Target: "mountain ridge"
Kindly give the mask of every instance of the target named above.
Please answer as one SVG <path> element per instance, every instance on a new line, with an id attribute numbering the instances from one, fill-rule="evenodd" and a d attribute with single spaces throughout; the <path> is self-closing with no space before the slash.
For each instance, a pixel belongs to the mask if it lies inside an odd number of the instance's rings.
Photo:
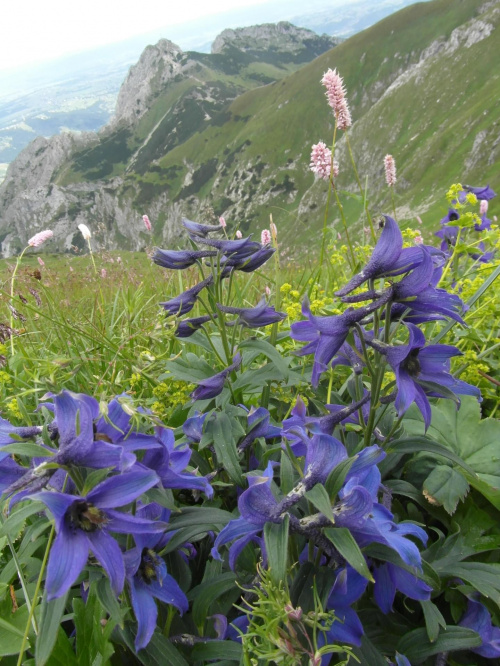
<path id="1" fill-rule="evenodd" d="M 299 242 L 322 224 L 318 210 L 324 200 L 324 184 L 316 182 L 308 169 L 310 145 L 331 135 L 334 126 L 319 81 L 327 66 L 338 66 L 345 79 L 355 121 L 350 138 L 362 174 L 376 190 L 371 200 L 376 211 L 387 201 L 387 191 L 383 186 L 383 155 L 389 151 L 397 156 L 400 189 L 407 199 L 398 208 L 401 216 L 437 210 L 439 197 L 428 185 L 439 174 L 459 179 L 460 173 L 453 155 L 461 155 L 466 174 L 480 173 L 474 153 L 488 140 L 495 145 L 488 159 L 492 168 L 499 160 L 494 134 L 497 129 L 478 115 L 464 97 L 465 82 L 475 90 L 482 105 L 488 104 L 492 117 L 498 117 L 498 75 L 486 77 L 490 56 L 498 42 L 499 2 L 434 0 L 430 3 L 413 5 L 346 41 L 284 79 L 241 93 L 222 109 L 205 99 L 193 102 L 186 93 L 180 115 L 195 108 L 212 117 L 195 121 L 189 129 L 169 114 L 168 92 L 162 92 L 132 130 L 122 125 L 87 149 L 77 146 L 69 161 L 64 161 L 55 169 L 45 192 L 24 193 L 21 205 L 13 207 L 8 200 L 9 184 L 0 187 L 0 230 L 3 254 L 13 253 L 22 241 L 7 231 L 6 216 L 19 235 L 23 232 L 19 219 L 54 221 L 61 250 L 75 238 L 58 230 L 84 221 L 95 226 L 98 245 L 137 249 L 147 242 L 136 221 L 143 211 L 155 222 L 155 242 L 169 244 L 177 237 L 181 214 L 198 218 L 211 207 L 217 215 L 223 214 L 246 231 L 266 226 L 265 218 L 272 212 L 284 236 Z M 362 207 L 355 197 L 354 177 L 349 171 L 344 139 L 337 144 L 336 155 L 341 163 L 339 187 L 349 193 L 344 209 L 357 226 L 362 224 Z M 202 78 L 207 74 L 207 56 L 191 54 Z M 235 66 L 234 52 L 218 62 L 219 71 Z M 111 166 L 98 158 L 106 154 L 106 140 L 116 159 Z M 469 130 L 462 133 L 462 142 L 457 142 L 456 122 L 465 123 Z M 481 63 L 477 61 L 486 40 L 490 40 Z M 439 117 L 439 137 L 431 125 Z M 455 108 L 457 122 L 449 115 L 449 106 Z M 477 64 L 472 77 L 470 70 L 471 58 Z M 238 75 L 249 67 L 239 62 Z M 452 156 L 447 145 L 458 143 Z M 17 188 L 10 184 L 10 202 Z M 449 101 L 447 108 L 438 95 Z M 486 178 L 493 168 L 483 170 Z M 187 130 L 181 141 L 178 133 Z M 332 222 L 339 216 L 331 212 Z"/>

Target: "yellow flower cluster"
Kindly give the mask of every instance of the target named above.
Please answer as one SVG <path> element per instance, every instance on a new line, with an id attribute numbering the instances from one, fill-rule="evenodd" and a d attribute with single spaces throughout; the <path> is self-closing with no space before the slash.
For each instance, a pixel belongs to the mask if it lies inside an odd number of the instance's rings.
<path id="1" fill-rule="evenodd" d="M 177 406 L 183 405 L 188 401 L 190 392 L 194 389 L 194 385 L 181 380 L 176 380 L 172 379 L 167 382 L 160 382 L 153 390 L 153 394 L 157 400 L 152 404 L 151 409 L 155 415 L 163 419 L 168 418 Z"/>
<path id="2" fill-rule="evenodd" d="M 12 398 L 6 405 L 6 409 L 10 418 L 19 419 L 20 421 L 23 417 L 21 412 L 16 398 Z"/>

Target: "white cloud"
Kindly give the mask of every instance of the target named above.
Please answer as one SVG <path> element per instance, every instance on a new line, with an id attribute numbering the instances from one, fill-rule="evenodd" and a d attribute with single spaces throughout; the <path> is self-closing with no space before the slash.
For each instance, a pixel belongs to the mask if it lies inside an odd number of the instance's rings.
<path id="1" fill-rule="evenodd" d="M 64 54 L 87 50 L 97 46 L 120 41 L 132 36 L 152 31 L 158 28 L 187 22 L 192 19 L 215 14 L 237 8 L 265 4 L 267 0 L 191 0 L 184 2 L 172 0 L 32 0 L 6 0 L 10 4 L 2 3 L 0 33 L 0 71 L 59 57 Z"/>

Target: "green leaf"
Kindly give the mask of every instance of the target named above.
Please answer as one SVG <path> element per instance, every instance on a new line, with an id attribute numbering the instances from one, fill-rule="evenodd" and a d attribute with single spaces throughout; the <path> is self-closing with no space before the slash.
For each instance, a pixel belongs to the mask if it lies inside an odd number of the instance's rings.
<path id="1" fill-rule="evenodd" d="M 242 657 L 242 644 L 232 641 L 212 641 L 204 644 L 199 644 L 195 645 L 191 653 L 191 657 L 195 661 L 206 663 L 211 660 L 218 659 L 228 660 L 237 662 L 239 664 Z"/>
<path id="2" fill-rule="evenodd" d="M 408 438 L 391 441 L 386 450 L 389 453 L 405 453 L 403 454 L 425 452 L 432 453 L 445 458 L 453 462 L 458 465 L 466 471 L 474 476 L 475 474 L 474 470 L 467 465 L 464 460 L 444 445 L 427 437 L 415 435 Z"/>
<path id="3" fill-rule="evenodd" d="M 352 650 L 353 654 L 359 659 L 359 663 L 369 666 L 387 666 L 387 661 L 379 651 L 368 638 L 366 635 L 363 635 L 360 647 L 354 647 Z"/>
<path id="4" fill-rule="evenodd" d="M 450 401 L 440 399 L 437 404 L 432 406 L 432 421 L 427 433 L 428 437 L 437 442 L 456 456 L 461 458 L 465 464 L 464 476 L 468 482 L 487 498 L 500 511 L 500 449 L 498 445 L 500 438 L 500 421 L 492 418 L 481 419 L 480 406 L 476 399 L 470 396 L 463 396 L 461 406 L 458 411 Z M 406 431 L 413 436 L 423 434 L 424 428 L 420 412 L 412 407 L 408 412 L 403 423 Z M 461 464 L 450 458 L 456 464 Z"/>
<path id="5" fill-rule="evenodd" d="M 325 528 L 325 534 L 338 551 L 345 559 L 358 573 L 369 581 L 375 582 L 369 570 L 365 559 L 360 549 L 348 528 L 344 527 L 339 527 L 335 528 Z"/>
<path id="6" fill-rule="evenodd" d="M 0 529 L 0 537 L 9 535 L 11 538 L 15 538 L 20 528 L 22 528 L 26 519 L 33 514 L 42 512 L 46 507 L 43 503 L 36 501 L 30 501 L 26 504 L 17 505 Z"/>
<path id="7" fill-rule="evenodd" d="M 334 524 L 335 520 L 329 496 L 323 484 L 318 483 L 310 490 L 305 493 L 305 495 L 310 502 L 326 517 Z"/>
<path id="8" fill-rule="evenodd" d="M 257 355 L 261 354 L 265 355 L 278 370 L 282 374 L 285 381 L 288 379 L 288 362 L 276 349 L 272 344 L 264 340 L 250 340 L 243 341 L 239 346 L 240 350 L 249 349 L 257 352 L 253 355 L 254 359 Z"/>
<path id="9" fill-rule="evenodd" d="M 291 491 L 294 486 L 294 479 L 293 466 L 288 456 L 285 451 L 281 451 L 280 476 L 280 486 L 281 490 L 284 495 Z"/>
<path id="10" fill-rule="evenodd" d="M 345 482 L 345 479 L 351 467 L 356 460 L 356 456 L 344 460 L 336 466 L 330 473 L 325 483 L 325 487 L 329 497 L 334 500 Z"/>
<path id="11" fill-rule="evenodd" d="M 168 373 L 160 376 L 160 380 L 164 380 L 173 377 L 189 383 L 197 383 L 200 381 L 212 376 L 217 372 L 203 359 L 196 355 L 191 353 L 187 353 L 185 358 L 177 358 L 171 361 L 168 361 L 166 366 Z"/>
<path id="12" fill-rule="evenodd" d="M 236 587 L 236 575 L 231 572 L 226 572 L 207 582 L 201 584 L 191 590 L 188 595 L 188 600 L 194 600 L 192 611 L 192 617 L 195 624 L 198 628 L 201 635 L 203 633 L 204 624 L 211 605 L 217 599 L 223 594 Z"/>
<path id="13" fill-rule="evenodd" d="M 92 471 L 87 475 L 83 489 L 81 492 L 81 495 L 86 496 L 97 484 L 105 479 L 109 474 L 109 468 L 105 468 Z"/>
<path id="14" fill-rule="evenodd" d="M 57 639 L 50 655 L 50 666 L 79 666 L 79 663 L 75 656 L 74 650 L 70 640 L 62 628 L 60 626 L 57 632 Z M 36 660 L 33 660 L 33 665 L 37 664 Z"/>
<path id="15" fill-rule="evenodd" d="M 435 642 L 431 643 L 427 636 L 427 632 L 425 628 L 418 628 L 404 635 L 398 643 L 397 650 L 406 656 L 411 663 L 419 664 L 432 656 L 442 652 L 450 652 L 468 649 L 478 647 L 482 644 L 482 640 L 478 633 L 468 628 L 450 625 L 447 625 L 441 633 Z"/>
<path id="16" fill-rule="evenodd" d="M 66 593 L 61 597 L 48 602 L 46 592 L 44 592 L 41 607 L 41 620 L 39 633 L 37 637 L 35 649 L 35 660 L 37 666 L 43 666 L 49 658 L 56 643 L 60 626 L 61 619 L 64 613 L 68 594 Z"/>
<path id="17" fill-rule="evenodd" d="M 436 605 L 432 601 L 429 600 L 425 601 L 420 601 L 423 610 L 426 626 L 427 635 L 430 642 L 433 643 L 437 640 L 439 633 L 439 627 L 446 628 L 446 622 Z"/>
<path id="18" fill-rule="evenodd" d="M 284 381 L 284 376 L 273 363 L 267 363 L 267 364 L 257 369 L 244 371 L 232 385 L 233 389 L 237 390 L 249 387 L 252 388 L 260 388 L 265 386 L 270 382 L 275 381 L 279 382 Z"/>
<path id="19" fill-rule="evenodd" d="M 466 581 L 487 598 L 491 598 L 500 608 L 500 564 L 490 564 L 479 562 L 452 562 L 448 560 L 442 562 L 438 561 L 433 563 L 435 570 L 443 577 L 459 578 Z"/>
<path id="20" fill-rule="evenodd" d="M 2 452 L 31 457 L 41 456 L 42 457 L 53 456 L 55 452 L 47 449 L 44 447 L 29 441 L 19 442 L 20 443 L 10 444 L 2 447 Z"/>
<path id="21" fill-rule="evenodd" d="M 171 519 L 166 531 L 171 531 L 185 527 L 198 526 L 205 532 L 210 529 L 209 525 L 217 525 L 224 526 L 235 517 L 231 513 L 217 508 L 209 507 L 202 507 L 197 506 L 193 507 L 184 507 L 175 517 Z"/>
<path id="22" fill-rule="evenodd" d="M 114 623 L 122 627 L 123 625 L 123 617 L 126 611 L 127 610 L 121 607 L 114 592 L 112 591 L 110 582 L 107 577 L 103 577 L 94 584 L 97 597 L 102 607 L 111 617 Z"/>
<path id="23" fill-rule="evenodd" d="M 268 561 L 268 567 L 271 579 L 276 585 L 282 581 L 286 581 L 287 575 L 288 546 L 289 526 L 289 517 L 287 514 L 281 523 L 266 523 L 264 527 L 264 536 Z"/>
<path id="24" fill-rule="evenodd" d="M 118 629 L 118 634 L 130 651 L 140 663 L 146 666 L 166 666 L 171 664 L 173 666 L 188 666 L 188 663 L 179 652 L 165 636 L 156 631 L 148 645 L 137 653 L 135 652 L 133 635 L 129 626 L 124 629 Z"/>
<path id="25" fill-rule="evenodd" d="M 243 486 L 243 481 L 236 441 L 233 435 L 233 431 L 230 418 L 223 412 L 214 415 L 207 426 L 212 431 L 213 437 L 213 443 L 218 461 L 225 469 L 233 482 L 239 486 Z"/>
<path id="26" fill-rule="evenodd" d="M 466 479 L 461 473 L 446 465 L 439 465 L 433 469 L 431 473 L 424 481 L 422 492 L 428 502 L 434 505 L 443 506 L 446 511 L 451 515 L 455 512 L 459 501 L 465 499 L 469 489 L 469 485 Z"/>
<path id="27" fill-rule="evenodd" d="M 0 657 L 18 654 L 21 648 L 23 636 L 23 630 L 12 624 L 5 619 L 0 617 Z M 29 647 L 28 641 L 25 646 Z"/>

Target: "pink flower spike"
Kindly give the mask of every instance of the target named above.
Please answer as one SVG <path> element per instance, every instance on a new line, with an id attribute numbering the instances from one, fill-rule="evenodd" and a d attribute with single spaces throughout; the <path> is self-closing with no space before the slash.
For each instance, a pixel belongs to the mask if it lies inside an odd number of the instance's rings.
<path id="1" fill-rule="evenodd" d="M 421 245 L 425 242 L 424 241 L 423 237 L 419 234 L 419 235 L 415 237 L 414 242 L 417 245 Z"/>
<path id="2" fill-rule="evenodd" d="M 488 210 L 488 200 L 481 200 L 480 203 L 479 213 L 481 216 L 486 214 Z"/>
<path id="3" fill-rule="evenodd" d="M 269 297 L 271 294 L 271 289 L 266 284 L 265 291 L 266 295 Z"/>
<path id="4" fill-rule="evenodd" d="M 266 245 L 271 243 L 271 234 L 269 230 L 268 229 L 264 229 L 261 233 L 261 241 L 262 245 Z"/>
<path id="5" fill-rule="evenodd" d="M 148 215 L 143 215 L 143 221 L 146 228 L 148 232 L 151 232 L 152 230 L 152 225 L 149 219 Z"/>
<path id="6" fill-rule="evenodd" d="M 236 238 L 240 239 L 244 236 L 242 236 L 242 232 L 239 230 L 237 230 L 235 235 L 236 237 Z"/>
<path id="7" fill-rule="evenodd" d="M 226 228 L 227 225 L 226 224 L 225 218 L 222 216 L 220 216 L 219 219 L 219 223 L 222 228 Z"/>
<path id="8" fill-rule="evenodd" d="M 45 266 L 45 262 L 43 261 L 41 257 L 37 257 L 39 265 L 43 267 Z"/>
<path id="9" fill-rule="evenodd" d="M 332 166 L 332 154 L 330 149 L 325 144 L 325 143 L 321 141 L 312 146 L 310 168 L 316 176 L 324 180 L 329 180 L 331 175 L 334 178 L 338 177 L 339 169 L 337 162 L 333 161 L 333 169 Z"/>
<path id="10" fill-rule="evenodd" d="M 29 239 L 28 245 L 32 247 L 38 247 L 48 240 L 53 237 L 53 231 L 49 230 L 46 230 L 39 232 Z"/>
<path id="11" fill-rule="evenodd" d="M 422 225 L 423 223 L 423 222 L 420 216 L 416 215 L 416 219 L 419 224 Z"/>
<path id="12" fill-rule="evenodd" d="M 385 174 L 387 185 L 391 187 L 396 184 L 396 168 L 395 161 L 392 155 L 387 154 L 384 159 Z"/>
<path id="13" fill-rule="evenodd" d="M 272 238 L 275 244 L 277 241 L 277 228 L 275 223 L 271 221 L 270 224 L 270 230 Z"/>
<path id="14" fill-rule="evenodd" d="M 107 272 L 105 268 L 102 268 L 101 271 L 101 278 L 105 279 L 107 276 Z"/>
<path id="15" fill-rule="evenodd" d="M 352 121 L 346 98 L 346 93 L 342 77 L 338 74 L 337 70 L 333 70 L 329 69 L 323 76 L 321 82 L 326 87 L 326 95 L 329 104 L 334 112 L 338 129 L 345 130 L 352 125 Z"/>

